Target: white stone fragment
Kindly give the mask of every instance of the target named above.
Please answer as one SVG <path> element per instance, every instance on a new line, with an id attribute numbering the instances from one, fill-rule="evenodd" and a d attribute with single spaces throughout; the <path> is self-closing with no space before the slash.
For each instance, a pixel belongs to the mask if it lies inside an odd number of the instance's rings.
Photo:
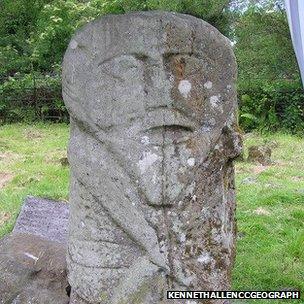
<path id="1" fill-rule="evenodd" d="M 179 91 L 184 98 L 187 98 L 189 93 L 191 90 L 192 85 L 191 84 L 188 80 L 182 80 L 179 82 L 178 89 Z"/>
<path id="2" fill-rule="evenodd" d="M 30 258 L 36 261 L 38 261 L 39 258 L 29 253 L 26 252 L 23 254 Z"/>

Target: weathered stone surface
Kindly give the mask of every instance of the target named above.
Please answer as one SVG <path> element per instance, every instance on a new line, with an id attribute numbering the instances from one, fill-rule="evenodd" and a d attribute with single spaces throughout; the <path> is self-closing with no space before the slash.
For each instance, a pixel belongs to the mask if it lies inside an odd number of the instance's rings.
<path id="1" fill-rule="evenodd" d="M 68 284 L 66 271 L 65 246 L 57 242 L 53 242 L 45 239 L 38 236 L 18 233 L 14 233 L 0 240 L 0 304 L 65 304 L 69 303 L 69 298 L 66 291 Z"/>
<path id="2" fill-rule="evenodd" d="M 186 15 L 157 12 L 138 12 L 119 16 L 107 16 L 88 24 L 73 37 L 64 58 L 63 73 L 63 92 L 65 103 L 71 115 L 71 134 L 69 148 L 69 162 L 71 166 L 71 183 L 70 198 L 71 206 L 68 248 L 68 269 L 73 298 L 92 303 L 166 303 L 166 290 L 173 289 L 219 290 L 229 288 L 235 248 L 235 222 L 234 218 L 235 200 L 233 159 L 241 152 L 241 144 L 235 117 L 237 104 L 235 84 L 236 76 L 236 64 L 229 41 L 210 25 L 199 19 Z M 182 300 L 169 303 L 186 303 Z"/>
<path id="3" fill-rule="evenodd" d="M 65 203 L 41 198 L 33 197 L 27 197 L 23 205 L 20 213 L 16 222 L 13 232 L 16 233 L 23 233 L 37 235 L 52 241 L 55 241 L 64 244 L 66 243 L 69 209 L 69 205 Z"/>
<path id="4" fill-rule="evenodd" d="M 272 152 L 270 147 L 266 145 L 263 145 L 259 146 L 250 146 L 248 149 L 248 156 L 247 160 L 251 162 L 255 162 L 259 163 L 263 165 L 269 165 L 272 163 L 271 160 L 271 152 Z"/>
<path id="5" fill-rule="evenodd" d="M 65 304 L 69 303 L 69 299 L 66 289 L 68 287 L 66 265 L 66 246 L 67 224 L 69 209 L 67 204 L 40 198 L 32 197 L 27 197 L 23 205 L 12 234 L 0 240 L 0 304 Z"/>

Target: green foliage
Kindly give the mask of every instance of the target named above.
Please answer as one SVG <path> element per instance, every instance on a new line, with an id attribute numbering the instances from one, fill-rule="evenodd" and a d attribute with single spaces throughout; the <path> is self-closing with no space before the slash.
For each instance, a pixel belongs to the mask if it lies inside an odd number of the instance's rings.
<path id="1" fill-rule="evenodd" d="M 222 30 L 227 32 L 228 26 L 228 17 L 227 9 L 229 0 L 218 0 L 214 1 L 208 0 L 175 0 L 171 1 L 165 0 L 161 1 L 155 0 L 140 1 L 132 0 L 93 0 L 89 1 L 69 0 L 3 0 L 0 5 L 0 118 L 0 122 L 21 121 L 31 121 L 55 116 L 62 120 L 66 120 L 66 112 L 62 100 L 58 94 L 60 90 L 60 78 L 46 77 L 42 80 L 45 74 L 59 75 L 63 55 L 70 39 L 75 30 L 93 19 L 106 14 L 118 14 L 130 11 L 159 9 L 191 14 L 204 19 L 210 22 Z M 39 80 L 35 85 L 32 80 L 38 76 Z M 53 79 L 56 83 L 55 89 Z"/>
<path id="2" fill-rule="evenodd" d="M 282 128 L 297 132 L 303 128 L 303 95 L 299 90 L 299 74 L 292 46 L 282 0 L 249 0 L 245 1 L 233 0 L 94 0 L 87 1 L 72 0 L 1 0 L 0 9 L 0 121 L 10 121 L 44 119 L 48 117 L 62 117 L 58 120 L 66 119 L 66 113 L 60 95 L 60 77 L 47 77 L 43 75 L 60 75 L 61 60 L 68 43 L 75 30 L 91 20 L 106 14 L 117 14 L 139 10 L 164 10 L 190 14 L 203 19 L 214 25 L 233 40 L 239 69 L 238 87 L 241 104 L 240 122 L 246 131 L 255 128 L 274 130 Z M 40 79 L 33 85 L 35 77 Z M 280 84 L 280 79 L 284 79 L 284 84 Z"/>
<path id="3" fill-rule="evenodd" d="M 36 21 L 43 5 L 50 1 L 38 0 L 13 0 L 15 1 L 7 0 L 2 0 L 0 4 L 0 76 L 11 76 L 18 72 L 28 72 L 31 68 L 31 60 L 30 62 L 31 48 L 29 38 L 32 33 L 36 30 Z"/>
<path id="4" fill-rule="evenodd" d="M 235 10 L 235 21 L 233 25 L 233 35 L 235 43 L 235 52 L 238 64 L 238 90 L 240 106 L 240 124 L 247 132 L 255 128 L 272 131 L 280 129 L 287 130 L 296 133 L 303 133 L 304 121 L 304 94 L 301 88 L 299 72 L 291 41 L 286 15 L 283 9 L 283 1 L 265 0 L 248 0 L 241 10 Z"/>
<path id="5" fill-rule="evenodd" d="M 60 65 L 65 50 L 72 35 L 77 28 L 95 18 L 98 14 L 98 7 L 95 0 L 82 3 L 70 0 L 66 1 L 60 0 L 56 0 L 49 4 L 44 5 L 37 19 L 36 26 L 36 32 L 30 37 L 30 42 L 32 49 L 31 59 L 35 69 L 48 71 L 52 70 L 54 65 Z"/>
<path id="6" fill-rule="evenodd" d="M 295 133 L 303 133 L 304 127 L 304 92 L 301 88 L 300 84 L 284 82 L 278 82 L 271 85 L 265 84 L 253 89 L 239 90 L 240 108 L 240 124 L 244 129 L 246 131 L 250 131 L 256 128 L 269 131 L 275 131 L 281 129 Z"/>
<path id="7" fill-rule="evenodd" d="M 240 88 L 255 86 L 259 86 L 266 82 L 271 83 L 275 80 L 285 79 L 291 81 L 298 81 L 300 77 L 292 45 L 285 11 L 270 6 L 270 3 L 266 8 L 258 6 L 252 6 L 243 13 L 237 16 L 234 26 L 235 52 L 239 69 L 238 84 Z"/>
<path id="8" fill-rule="evenodd" d="M 228 25 L 227 8 L 230 0 L 218 0 L 214 1 L 208 0 L 175 0 L 171 1 L 165 0 L 161 1 L 155 0 L 140 1 L 132 0 L 114 0 L 110 1 L 100 0 L 83 1 L 71 0 L 51 0 L 47 1 L 39 0 L 19 0 L 15 1 L 5 0 L 1 3 L 0 22 L 0 36 L 2 37 L 0 41 L 0 76 L 13 76 L 15 72 L 48 71 L 53 71 L 55 66 L 60 65 L 63 57 L 64 52 L 71 37 L 75 30 L 96 17 L 109 13 L 116 14 L 137 10 L 153 10 L 158 9 L 191 14 L 204 19 L 218 27 L 223 31 L 227 32 Z"/>

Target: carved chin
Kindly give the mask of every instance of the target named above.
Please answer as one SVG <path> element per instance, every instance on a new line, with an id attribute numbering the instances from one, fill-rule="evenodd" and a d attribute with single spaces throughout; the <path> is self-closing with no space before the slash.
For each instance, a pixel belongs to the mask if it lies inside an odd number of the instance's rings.
<path id="1" fill-rule="evenodd" d="M 170 205 L 181 199 L 185 194 L 187 187 L 191 182 L 194 169 L 196 165 L 196 159 L 184 145 L 168 145 L 159 150 L 152 150 L 144 151 L 137 163 L 138 183 L 142 192 L 146 198 L 148 204 L 157 205 Z"/>
<path id="2" fill-rule="evenodd" d="M 184 184 L 178 181 L 178 172 L 170 172 L 171 180 L 156 181 L 146 176 L 140 176 L 140 186 L 146 198 L 148 204 L 155 205 L 171 205 L 175 203 L 181 195 L 182 192 L 187 185 Z"/>

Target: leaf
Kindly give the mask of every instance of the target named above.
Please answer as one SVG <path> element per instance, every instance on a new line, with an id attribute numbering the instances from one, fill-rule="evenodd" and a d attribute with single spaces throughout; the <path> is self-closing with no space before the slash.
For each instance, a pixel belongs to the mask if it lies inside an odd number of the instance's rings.
<path id="1" fill-rule="evenodd" d="M 239 116 L 242 118 L 246 118 L 257 123 L 261 122 L 260 121 L 260 119 L 252 114 L 248 113 L 244 113 Z"/>

